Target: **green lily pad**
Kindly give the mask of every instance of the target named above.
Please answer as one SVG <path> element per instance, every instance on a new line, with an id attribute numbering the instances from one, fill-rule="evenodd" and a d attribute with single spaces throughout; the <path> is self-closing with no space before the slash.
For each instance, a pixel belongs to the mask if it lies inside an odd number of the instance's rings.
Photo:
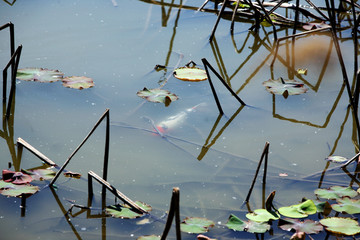
<path id="1" fill-rule="evenodd" d="M 207 75 L 205 70 L 195 67 L 182 67 L 175 69 L 173 73 L 174 77 L 184 81 L 203 81 L 207 79 Z"/>
<path id="2" fill-rule="evenodd" d="M 27 174 L 21 172 L 17 172 L 4 169 L 2 172 L 3 180 L 3 181 L 8 182 L 10 182 L 14 184 L 25 184 L 29 183 L 33 180 L 31 176 Z"/>
<path id="3" fill-rule="evenodd" d="M 270 212 L 265 209 L 257 209 L 252 213 L 250 213 L 246 214 L 246 217 L 251 220 L 253 221 L 260 222 L 267 222 L 270 220 L 276 220 L 280 218 L 280 216 L 275 212 Z"/>
<path id="4" fill-rule="evenodd" d="M 313 200 L 314 204 L 315 203 L 317 210 L 318 213 L 322 213 L 324 216 L 328 216 L 330 213 L 332 209 L 330 203 L 328 201 L 324 202 L 316 201 L 318 200 Z"/>
<path id="5" fill-rule="evenodd" d="M 325 229 L 330 232 L 337 234 L 341 234 L 351 236 L 360 233 L 360 226 L 359 226 L 357 221 L 349 218 L 332 217 L 330 218 L 322 219 L 321 218 L 320 223 L 325 226 Z"/>
<path id="6" fill-rule="evenodd" d="M 303 218 L 308 216 L 309 215 L 314 214 L 318 211 L 317 210 L 316 206 L 312 200 L 306 200 L 306 201 L 299 204 L 294 205 L 285 207 L 282 207 L 278 209 L 280 214 L 291 218 Z"/>
<path id="7" fill-rule="evenodd" d="M 337 199 L 338 204 L 333 204 L 331 205 L 334 210 L 338 212 L 352 214 L 356 214 L 360 213 L 360 199 L 351 199 L 347 197 L 341 199 Z"/>
<path id="8" fill-rule="evenodd" d="M 174 94 L 172 93 L 167 90 L 159 89 L 149 89 L 145 88 L 142 90 L 137 92 L 137 94 L 138 96 L 147 100 L 151 102 L 159 102 L 163 103 L 175 101 L 179 98 Z"/>
<path id="9" fill-rule="evenodd" d="M 344 197 L 349 197 L 351 198 L 357 196 L 358 193 L 350 187 L 332 186 L 328 189 L 316 189 L 314 192 L 318 197 L 328 199 L 336 199 Z"/>
<path id="10" fill-rule="evenodd" d="M 276 80 L 271 79 L 267 81 L 263 82 L 263 86 L 265 86 L 267 91 L 273 94 L 284 95 L 297 95 L 305 93 L 308 89 L 305 87 L 303 83 L 300 83 L 294 80 L 284 80 L 280 78 Z"/>
<path id="11" fill-rule="evenodd" d="M 58 71 L 59 70 L 51 70 L 43 68 L 24 68 L 22 69 L 18 69 L 16 77 L 17 79 L 27 81 L 49 82 L 54 82 L 58 81 L 62 79 L 64 74 L 63 73 Z"/>
<path id="12" fill-rule="evenodd" d="M 348 160 L 347 158 L 340 156 L 330 156 L 324 159 L 327 161 L 330 161 L 336 163 L 342 163 Z"/>
<path id="13" fill-rule="evenodd" d="M 63 85 L 64 86 L 69 88 L 78 89 L 83 89 L 90 88 L 94 86 L 93 79 L 88 77 L 82 76 L 70 76 L 72 77 L 67 77 L 62 79 Z"/>
<path id="14" fill-rule="evenodd" d="M 180 228 L 182 232 L 199 234 L 199 233 L 203 233 L 208 232 L 209 228 L 214 226 L 215 224 L 214 222 L 205 218 L 193 217 L 187 218 L 185 218 L 180 225 Z"/>
<path id="15" fill-rule="evenodd" d="M 0 180 L 0 194 L 11 197 L 18 197 L 24 194 L 24 195 L 29 196 L 35 194 L 39 189 L 39 187 L 28 184 L 23 184 L 19 185 L 7 182 L 5 182 L 2 180 Z"/>
<path id="16" fill-rule="evenodd" d="M 270 225 L 268 223 L 264 222 L 256 222 L 251 220 L 247 221 L 243 221 L 235 215 L 231 214 L 229 217 L 228 221 L 226 224 L 227 227 L 232 230 L 239 231 L 245 231 L 253 233 L 264 233 L 270 229 Z"/>
<path id="17" fill-rule="evenodd" d="M 45 180 L 49 180 L 53 178 L 56 174 L 56 172 L 50 169 L 40 169 L 24 170 L 22 169 L 21 171 L 31 176 L 34 180 L 38 180 L 42 181 Z"/>
<path id="18" fill-rule="evenodd" d="M 106 213 L 110 215 L 115 218 L 130 219 L 138 218 L 143 216 L 144 214 L 139 213 L 133 210 L 131 207 L 118 204 L 116 205 L 108 206 L 106 209 Z M 147 211 L 151 211 L 151 206 L 141 202 L 137 201 L 135 203 L 142 208 Z"/>
<path id="19" fill-rule="evenodd" d="M 148 235 L 146 236 L 141 236 L 138 238 L 136 239 L 139 240 L 160 240 L 161 238 L 161 236 L 153 235 Z"/>
<path id="20" fill-rule="evenodd" d="M 297 219 L 294 219 L 287 218 L 283 219 L 280 219 L 278 225 L 280 228 L 286 231 L 289 231 L 294 230 L 297 232 L 304 232 L 307 234 L 316 234 L 323 230 L 323 226 L 318 222 L 308 219 L 307 219 L 304 221 L 303 222 Z"/>

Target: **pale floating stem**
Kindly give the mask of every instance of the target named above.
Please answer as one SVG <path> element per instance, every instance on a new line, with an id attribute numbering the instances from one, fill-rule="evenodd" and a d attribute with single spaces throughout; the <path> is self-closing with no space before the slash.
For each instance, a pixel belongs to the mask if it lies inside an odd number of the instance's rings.
<path id="1" fill-rule="evenodd" d="M 267 164 L 268 154 L 269 142 L 266 142 L 265 146 L 263 151 L 259 162 L 253 179 L 252 183 L 247 196 L 244 202 L 247 203 L 248 203 L 254 186 L 256 181 L 257 176 L 259 172 L 262 162 L 265 156 L 265 162 L 264 175 L 263 179 L 264 183 L 266 180 Z"/>
<path id="2" fill-rule="evenodd" d="M 109 109 L 106 109 L 106 110 L 104 113 L 101 117 L 88 134 L 80 144 L 73 152 L 68 158 L 50 183 L 49 185 L 51 188 L 59 176 L 65 168 L 69 163 L 72 158 L 84 144 L 96 129 L 100 124 L 104 118 L 109 116 Z M 107 153 L 104 154 L 107 155 Z M 108 138 L 108 133 L 107 136 Z"/>
<path id="3" fill-rule="evenodd" d="M 326 27 L 322 28 L 311 30 L 305 32 L 299 33 L 293 35 L 285 36 L 287 37 L 278 38 L 275 44 L 274 58 L 273 59 L 270 65 L 270 67 L 273 67 L 275 61 L 277 56 L 279 45 L 280 41 L 286 40 L 286 39 L 300 36 L 316 32 L 327 30 L 331 30 L 331 27 Z"/>
<path id="4" fill-rule="evenodd" d="M 178 187 L 174 187 L 173 190 L 170 207 L 167 220 L 163 233 L 161 237 L 161 240 L 165 240 L 167 236 L 172 225 L 172 222 L 175 217 L 176 233 L 176 238 L 177 240 L 181 240 L 180 221 L 180 207 L 179 203 L 180 199 L 180 192 Z"/>
<path id="5" fill-rule="evenodd" d="M 223 4 L 221 8 L 218 16 L 212 31 L 209 39 L 210 43 L 213 39 L 214 35 L 217 28 L 217 26 L 220 20 L 221 16 L 222 15 L 229 0 L 224 0 Z"/>
<path id="6" fill-rule="evenodd" d="M 56 166 L 56 164 L 46 156 L 39 151 L 23 139 L 22 138 L 18 138 L 17 141 L 18 152 L 20 151 L 22 152 L 23 147 L 24 147 L 36 156 L 41 160 L 47 164 L 51 166 Z"/>
<path id="7" fill-rule="evenodd" d="M 95 173 L 93 171 L 89 171 L 88 173 L 89 181 L 88 187 L 89 187 L 88 191 L 89 197 L 90 199 L 93 195 L 92 180 L 89 179 L 93 178 L 98 181 L 98 182 L 104 186 L 112 193 L 118 198 L 125 203 L 131 207 L 138 212 L 142 214 L 148 214 L 148 211 L 144 210 L 143 208 L 139 206 L 124 194 L 118 190 L 109 183 L 103 179 Z M 91 188 L 90 186 L 91 183 Z"/>

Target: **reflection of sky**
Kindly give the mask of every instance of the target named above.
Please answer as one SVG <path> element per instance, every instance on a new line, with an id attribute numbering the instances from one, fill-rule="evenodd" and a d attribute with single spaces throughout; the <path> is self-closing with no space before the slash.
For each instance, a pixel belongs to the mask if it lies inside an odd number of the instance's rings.
<path id="1" fill-rule="evenodd" d="M 221 20 L 216 33 L 216 48 L 207 41 L 215 20 L 214 15 L 182 9 L 180 14 L 176 8 L 172 9 L 166 27 L 162 26 L 161 7 L 142 2 L 123 0 L 119 6 L 114 8 L 111 1 L 76 1 L 72 3 L 41 1 L 18 2 L 12 8 L 0 2 L 0 24 L 12 21 L 15 25 L 16 45 L 23 44 L 20 67 L 43 67 L 63 71 L 65 76 L 84 75 L 94 78 L 95 88 L 81 91 L 63 88 L 60 83 L 45 84 L 22 82 L 17 83 L 15 125 L 15 139 L 20 136 L 60 165 L 85 136 L 106 108 L 110 108 L 110 120 L 124 122 L 133 127 L 152 129 L 151 125 L 141 117 L 148 116 L 157 123 L 201 102 L 207 102 L 207 108 L 189 114 L 183 124 L 169 134 L 182 140 L 168 138 L 171 142 L 143 130 L 111 126 L 111 137 L 109 178 L 112 184 L 125 192 L 151 202 L 166 211 L 172 186 L 179 185 L 184 196 L 182 202 L 189 212 L 200 203 L 205 204 L 209 198 L 207 213 L 216 208 L 226 209 L 237 209 L 244 198 L 241 193 L 248 189 L 251 177 L 266 141 L 270 142 L 269 164 L 274 167 L 270 175 L 275 176 L 281 171 L 303 175 L 313 171 L 321 171 L 324 165 L 323 159 L 329 154 L 340 131 L 346 115 L 347 95 L 341 97 L 337 106 L 333 107 L 342 79 L 340 69 L 328 68 L 317 91 L 310 89 L 306 94 L 285 99 L 280 95 L 275 98 L 276 114 L 282 117 L 273 116 L 273 98 L 261 84 L 271 77 L 270 64 L 272 57 L 263 63 L 265 57 L 271 53 L 261 44 L 256 52 L 253 35 L 248 36 L 248 24 L 236 23 L 234 40 L 238 51 L 245 44 L 241 53 L 236 51 L 229 32 L 230 22 Z M 145 87 L 156 88 L 164 73 L 151 71 L 155 65 L 168 63 L 167 77 L 179 59 L 179 53 L 184 55 L 181 66 L 192 60 L 201 66 L 201 59 L 205 58 L 229 81 L 235 90 L 241 89 L 239 96 L 248 104 L 255 108 L 243 108 L 227 127 L 223 128 L 240 105 L 222 86 L 216 77 L 212 76 L 227 117 L 221 119 L 214 133 L 210 134 L 217 117 L 217 109 L 207 82 L 189 83 L 170 78 L 164 88 L 178 95 L 180 99 L 166 108 L 162 104 L 144 103 L 135 93 Z M 69 166 L 74 171 L 81 171 L 85 177 L 88 169 L 100 173 L 103 155 L 103 125 Z M 355 153 L 351 138 L 351 117 L 348 118 L 335 153 L 349 158 Z M 7 62 L 7 34 L 0 31 L 0 64 Z M 315 87 L 320 72 L 319 66 L 309 66 L 309 74 L 303 78 Z M 208 137 L 210 143 L 215 137 L 215 142 L 200 163 L 196 158 Z M 287 68 L 277 59 L 273 73 L 275 78 L 288 75 Z M 30 167 L 35 160 L 26 152 L 23 167 Z M 85 195 L 86 183 L 69 182 Z M 334 109 L 326 128 L 315 127 L 302 123 L 308 122 L 322 127 L 332 109 Z M 3 159 L 10 159 L 7 146 L 2 143 L 1 151 Z M 280 188 L 287 182 L 278 182 L 276 178 L 269 181 Z M 260 193 L 254 193 L 254 201 L 260 202 Z M 299 201 L 302 196 L 290 195 L 291 200 Z M 1 163 L 4 169 L 7 165 L 8 160 Z M 354 56 L 345 55 L 348 62 Z M 264 39 L 264 33 L 261 29 L 260 38 Z M 278 53 L 285 54 L 284 47 Z"/>

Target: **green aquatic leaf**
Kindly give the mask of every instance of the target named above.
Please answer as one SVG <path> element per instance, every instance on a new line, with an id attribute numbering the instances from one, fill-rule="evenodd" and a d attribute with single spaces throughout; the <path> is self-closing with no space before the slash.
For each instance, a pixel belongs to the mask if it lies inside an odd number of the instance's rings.
<path id="1" fill-rule="evenodd" d="M 181 231 L 183 232 L 190 233 L 194 233 L 198 234 L 200 233 L 204 233 L 208 231 L 211 226 L 212 228 L 215 224 L 214 222 L 205 218 L 193 217 L 188 217 L 184 219 L 180 225 Z"/>
<path id="2" fill-rule="evenodd" d="M 318 197 L 328 199 L 336 199 L 344 197 L 349 197 L 351 198 L 357 196 L 358 193 L 350 187 L 334 186 L 332 186 L 328 189 L 316 189 L 314 192 Z"/>
<path id="3" fill-rule="evenodd" d="M 67 77 L 62 79 L 63 85 L 65 87 L 76 89 L 80 89 L 79 90 L 93 87 L 94 85 L 93 79 L 88 77 L 82 76 L 70 76 L 72 77 Z"/>
<path id="4" fill-rule="evenodd" d="M 148 235 L 146 236 L 141 236 L 138 238 L 136 239 L 139 240 L 160 240 L 161 238 L 161 236 L 153 235 Z"/>
<path id="5" fill-rule="evenodd" d="M 289 231 L 294 230 L 297 232 L 304 232 L 307 234 L 316 234 L 323 230 L 323 226 L 318 222 L 308 219 L 307 219 L 304 221 L 303 222 L 297 219 L 286 218 L 284 219 L 280 219 L 278 225 L 280 228 L 286 231 Z"/>
<path id="6" fill-rule="evenodd" d="M 174 94 L 172 93 L 167 90 L 159 89 L 149 89 L 145 88 L 142 90 L 137 92 L 137 94 L 138 96 L 147 100 L 151 102 L 159 102 L 166 103 L 166 101 L 169 105 L 169 102 L 175 101 L 179 98 Z"/>
<path id="7" fill-rule="evenodd" d="M 330 156 L 324 159 L 327 161 L 330 161 L 336 163 L 342 163 L 348 160 L 347 158 L 340 156 Z"/>
<path id="8" fill-rule="evenodd" d="M 26 170 L 22 169 L 21 171 L 31 176 L 34 180 L 38 180 L 42 181 L 45 180 L 49 180 L 53 178 L 56 174 L 56 172 L 50 169 L 36 169 Z"/>
<path id="9" fill-rule="evenodd" d="M 308 216 L 309 215 L 314 214 L 318 211 L 317 210 L 316 206 L 312 200 L 306 200 L 306 201 L 299 204 L 294 205 L 285 207 L 282 207 L 278 209 L 280 214 L 291 218 L 303 218 Z"/>
<path id="10" fill-rule="evenodd" d="M 173 73 L 174 77 L 175 77 L 178 79 L 185 81 L 203 81 L 207 79 L 207 75 L 205 70 L 195 67 L 182 67 L 175 69 Z"/>
<path id="11" fill-rule="evenodd" d="M 63 73 L 58 71 L 59 70 L 51 70 L 43 68 L 24 68 L 22 69 L 18 69 L 16 77 L 17 79 L 27 81 L 49 82 L 54 82 L 58 81 L 62 79 L 64 74 Z"/>
<path id="12" fill-rule="evenodd" d="M 251 220 L 247 221 L 243 221 L 235 215 L 231 214 L 229 217 L 228 221 L 226 224 L 227 227 L 232 230 L 239 231 L 245 231 L 253 233 L 264 233 L 270 229 L 270 225 L 268 223 L 264 222 L 256 222 Z"/>
<path id="13" fill-rule="evenodd" d="M 263 82 L 263 86 L 265 86 L 267 91 L 273 94 L 284 95 L 284 94 L 291 95 L 297 95 L 305 93 L 308 89 L 305 87 L 303 83 L 300 83 L 294 80 L 285 80 L 281 78 L 280 78 L 276 80 L 271 79 L 267 81 Z"/>
<path id="14" fill-rule="evenodd" d="M 0 194 L 11 197 L 18 197 L 22 195 L 30 196 L 31 195 L 35 194 L 39 189 L 39 187 L 28 184 L 21 184 L 21 185 L 10 183 L 5 182 L 2 180 L 0 180 Z"/>
<path id="15" fill-rule="evenodd" d="M 360 233 L 360 227 L 357 221 L 349 218 L 331 217 L 332 218 L 321 219 L 320 222 L 325 228 L 326 230 L 336 234 L 341 234 L 351 236 Z"/>
<path id="16" fill-rule="evenodd" d="M 347 197 L 341 199 L 337 199 L 338 204 L 333 204 L 331 205 L 332 209 L 333 209 L 338 212 L 350 214 L 356 214 L 360 213 L 360 199 L 351 199 Z"/>
<path id="17" fill-rule="evenodd" d="M 130 219 L 138 218 L 143 216 L 144 214 L 139 213 L 133 210 L 131 207 L 118 204 L 116 205 L 108 206 L 106 209 L 106 213 L 110 215 L 115 218 Z M 139 201 L 136 201 L 135 203 L 142 208 L 147 211 L 151 211 L 151 206 L 146 204 Z"/>
<path id="18" fill-rule="evenodd" d="M 252 213 L 250 213 L 246 214 L 246 217 L 251 220 L 253 221 L 260 222 L 267 222 L 270 220 L 276 220 L 280 218 L 280 217 L 277 213 L 272 211 L 270 212 L 265 209 L 257 209 Z"/>
<path id="19" fill-rule="evenodd" d="M 317 210 L 318 213 L 322 213 L 324 216 L 328 216 L 330 213 L 332 209 L 330 203 L 328 201 L 324 202 L 316 201 L 318 200 L 313 200 L 314 204 L 315 203 Z"/>

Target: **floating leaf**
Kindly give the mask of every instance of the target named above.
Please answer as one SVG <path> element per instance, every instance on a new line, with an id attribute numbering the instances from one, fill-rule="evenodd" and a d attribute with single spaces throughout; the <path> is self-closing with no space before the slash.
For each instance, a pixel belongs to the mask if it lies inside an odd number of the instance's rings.
<path id="1" fill-rule="evenodd" d="M 321 28 L 330 27 L 330 25 L 326 24 L 323 22 L 319 23 L 308 23 L 303 25 L 303 29 L 308 30 L 308 31 L 311 30 L 317 29 Z"/>
<path id="2" fill-rule="evenodd" d="M 323 226 L 318 222 L 312 221 L 314 220 L 307 219 L 303 222 L 297 219 L 294 219 L 287 218 L 283 219 L 280 219 L 278 225 L 280 228 L 286 231 L 289 231 L 294 230 L 297 232 L 304 232 L 307 234 L 316 234 L 323 230 Z"/>
<path id="3" fill-rule="evenodd" d="M 68 171 L 64 173 L 64 176 L 70 178 L 80 179 L 81 178 L 81 174 L 76 172 L 74 172 Z"/>
<path id="4" fill-rule="evenodd" d="M 204 233 L 208 231 L 209 229 L 209 227 L 213 227 L 215 224 L 214 222 L 205 218 L 194 217 L 188 218 L 185 218 L 180 225 L 181 231 L 183 232 L 200 234 L 198 233 Z"/>
<path id="5" fill-rule="evenodd" d="M 323 215 L 328 216 L 330 213 L 332 209 L 331 206 L 328 201 L 324 202 L 316 201 L 318 200 L 313 200 L 316 206 L 317 210 L 318 213 L 322 213 Z"/>
<path id="6" fill-rule="evenodd" d="M 151 102 L 157 102 L 168 103 L 169 105 L 169 100 L 172 101 L 176 101 L 178 98 L 175 94 L 171 93 L 167 90 L 159 89 L 149 89 L 145 88 L 142 90 L 137 92 L 137 94 L 138 96 L 147 100 Z"/>
<path id="7" fill-rule="evenodd" d="M 303 83 L 300 83 L 294 80 L 284 80 L 280 78 L 276 80 L 271 79 L 267 81 L 263 82 L 263 86 L 265 86 L 267 91 L 273 94 L 284 95 L 297 95 L 305 93 L 308 89 L 305 87 Z"/>
<path id="8" fill-rule="evenodd" d="M 307 75 L 307 69 L 299 68 L 298 70 L 297 68 L 297 73 L 301 75 Z"/>
<path id="9" fill-rule="evenodd" d="M 160 240 L 161 238 L 161 236 L 153 235 L 148 235 L 146 236 L 141 236 L 138 238 L 136 239 L 139 240 Z"/>
<path id="10" fill-rule="evenodd" d="M 217 239 L 213 239 L 204 235 L 200 234 L 197 236 L 197 240 L 215 240 Z"/>
<path id="11" fill-rule="evenodd" d="M 360 213 L 360 199 L 351 199 L 347 197 L 342 199 L 337 199 L 338 204 L 332 204 L 331 206 L 335 211 L 345 213 L 352 214 L 356 214 Z"/>
<path id="12" fill-rule="evenodd" d="M 358 193 L 350 187 L 332 186 L 328 189 L 317 189 L 313 192 L 319 197 L 322 198 L 331 199 L 335 199 L 345 197 L 351 197 L 349 198 L 355 197 Z"/>
<path id="13" fill-rule="evenodd" d="M 13 197 L 17 197 L 23 195 L 23 194 L 27 196 L 35 194 L 39 189 L 39 187 L 28 184 L 23 184 L 19 185 L 8 182 L 4 182 L 3 180 L 0 180 L 0 193 L 3 195 Z"/>
<path id="14" fill-rule="evenodd" d="M 330 156 L 324 159 L 327 161 L 330 161 L 336 163 L 342 163 L 348 160 L 347 158 L 340 156 Z"/>
<path id="15" fill-rule="evenodd" d="M 53 82 L 58 81 L 62 79 L 64 74 L 63 73 L 58 71 L 59 70 L 52 70 L 41 68 L 25 68 L 23 69 L 18 69 L 16 77 L 17 79 L 27 81 L 49 82 Z"/>
<path id="16" fill-rule="evenodd" d="M 94 86 L 93 80 L 94 79 L 83 76 L 72 76 L 70 77 L 62 78 L 63 86 L 70 88 L 79 89 L 81 90 L 82 89 L 90 88 Z"/>
<path id="17" fill-rule="evenodd" d="M 276 220 L 280 218 L 280 216 L 276 213 L 272 211 L 270 212 L 265 209 L 257 209 L 252 213 L 250 213 L 246 214 L 246 217 L 251 220 L 253 221 L 260 222 L 267 222 L 270 220 Z"/>
<path id="18" fill-rule="evenodd" d="M 309 215 L 314 214 L 318 211 L 317 210 L 316 206 L 312 200 L 306 200 L 306 201 L 299 204 L 294 205 L 286 207 L 283 207 L 279 208 L 279 213 L 282 215 L 293 218 L 301 218 L 306 217 Z"/>
<path id="19" fill-rule="evenodd" d="M 228 228 L 237 231 L 245 231 L 253 233 L 264 233 L 270 229 L 270 225 L 268 223 L 264 222 L 257 222 L 249 220 L 250 221 L 243 221 L 236 216 L 232 214 L 231 214 L 226 225 Z"/>
<path id="20" fill-rule="evenodd" d="M 4 169 L 2 172 L 4 182 L 10 182 L 14 184 L 25 184 L 29 183 L 33 180 L 31 176 L 27 174 L 21 172 L 17 172 Z"/>
<path id="21" fill-rule="evenodd" d="M 41 169 L 23 170 L 22 168 L 22 172 L 23 172 L 31 176 L 34 180 L 38 180 L 42 181 L 44 180 L 48 180 L 53 179 L 56 174 L 56 172 L 50 169 Z"/>
<path id="22" fill-rule="evenodd" d="M 115 218 L 130 219 L 132 219 L 140 217 L 144 215 L 144 214 L 139 213 L 132 209 L 131 207 L 118 204 L 116 205 L 108 206 L 106 209 L 106 213 L 110 215 Z M 151 211 L 151 206 L 148 205 L 144 203 L 137 201 L 135 203 L 142 208 L 147 211 Z"/>
<path id="23" fill-rule="evenodd" d="M 324 225 L 326 230 L 336 234 L 341 234 L 351 236 L 360 233 L 360 226 L 359 226 L 357 221 L 349 218 L 331 217 L 332 218 L 321 219 L 320 222 L 323 226 Z"/>
<path id="24" fill-rule="evenodd" d="M 205 70 L 195 67 L 182 67 L 175 69 L 173 73 L 174 77 L 184 81 L 203 81 L 207 79 L 207 75 Z"/>

